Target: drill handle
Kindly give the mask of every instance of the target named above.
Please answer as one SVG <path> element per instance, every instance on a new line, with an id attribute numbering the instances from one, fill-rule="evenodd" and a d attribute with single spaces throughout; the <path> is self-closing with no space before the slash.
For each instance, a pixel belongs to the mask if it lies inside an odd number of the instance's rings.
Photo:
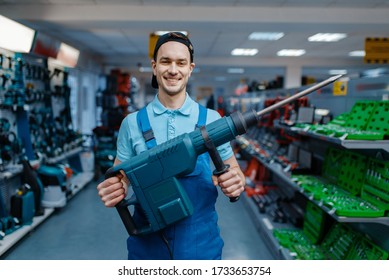
<path id="1" fill-rule="evenodd" d="M 218 176 L 219 176 L 229 171 L 230 165 L 228 164 L 224 164 L 222 160 L 221 163 L 224 165 L 218 165 L 220 166 L 219 170 L 217 167 L 213 172 L 213 175 Z M 238 201 L 240 197 L 238 196 L 236 197 L 230 197 L 230 202 L 234 202 Z M 213 161 L 215 165 L 216 167 L 215 161 Z M 220 159 L 220 154 L 219 157 Z"/>
<path id="2" fill-rule="evenodd" d="M 114 177 L 121 174 L 121 169 L 117 168 L 118 164 L 117 166 L 114 166 L 108 169 L 105 174 L 105 179 L 107 179 L 113 177 Z"/>
<path id="3" fill-rule="evenodd" d="M 132 205 L 139 204 L 135 197 L 131 199 L 124 199 L 115 206 L 127 231 L 129 235 L 135 236 L 144 235 L 152 232 L 152 230 L 150 225 L 139 228 L 137 227 L 131 214 L 128 208 L 128 206 Z"/>
<path id="4" fill-rule="evenodd" d="M 134 205 L 139 204 L 135 196 L 131 197 L 133 198 L 128 199 L 124 199 L 117 204 L 115 205 L 116 211 L 117 210 L 122 221 L 129 235 L 139 235 L 144 234 L 152 230 L 151 229 L 151 228 L 147 226 L 142 228 L 137 228 L 137 227 L 131 214 L 128 207 L 132 205 Z M 120 164 L 119 164 L 108 169 L 105 174 L 105 179 L 116 176 L 120 174 L 121 174 Z"/>
<path id="5" fill-rule="evenodd" d="M 204 140 L 204 144 L 208 152 L 215 167 L 215 170 L 213 171 L 213 175 L 218 176 L 219 176 L 229 171 L 230 165 L 224 163 L 219 154 L 212 140 L 210 139 L 205 127 L 206 126 L 204 126 L 200 128 L 201 133 Z M 235 202 L 239 200 L 239 196 L 237 197 L 230 197 L 230 202 Z"/>

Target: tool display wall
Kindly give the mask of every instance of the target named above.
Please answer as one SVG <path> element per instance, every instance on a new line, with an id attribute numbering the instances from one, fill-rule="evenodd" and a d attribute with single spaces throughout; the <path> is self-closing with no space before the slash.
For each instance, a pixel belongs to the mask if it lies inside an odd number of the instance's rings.
<path id="1" fill-rule="evenodd" d="M 389 158 L 389 101 L 371 100 L 359 100 L 347 111 L 325 124 L 289 122 L 288 118 L 273 118 L 273 125 L 268 126 L 261 124 L 236 140 L 239 156 L 248 161 L 245 171 L 248 182 L 245 201 L 261 235 L 265 238 L 276 258 L 287 259 L 389 259 L 389 178 L 387 173 Z M 321 105 L 309 103 L 299 104 L 305 106 Z M 270 120 L 264 119 L 266 125 Z M 354 126 L 358 127 L 357 133 Z"/>
<path id="2" fill-rule="evenodd" d="M 82 136 L 73 129 L 69 102 L 71 90 L 67 83 L 68 73 L 66 69 L 49 65 L 47 59 L 26 54 L 22 55 L 0 50 L 0 76 L 2 80 L 0 91 L 0 139 L 1 143 L 0 164 L 0 256 L 25 235 L 52 214 L 55 208 L 63 207 L 67 201 L 86 185 L 93 177 L 93 172 L 84 172 L 81 161 L 80 154 L 83 150 L 82 143 Z M 53 196 L 53 188 L 62 199 L 60 204 L 55 201 L 58 197 Z"/>
<path id="3" fill-rule="evenodd" d="M 93 130 L 96 144 L 95 151 L 95 178 L 97 178 L 103 174 L 109 168 L 113 166 L 113 163 L 116 156 L 116 139 L 119 128 L 122 121 L 127 115 L 137 110 L 134 99 L 139 89 L 136 79 L 129 74 L 118 69 L 113 69 L 110 74 L 104 77 L 104 89 L 99 92 L 97 96 L 97 103 L 101 109 L 101 123 Z"/>

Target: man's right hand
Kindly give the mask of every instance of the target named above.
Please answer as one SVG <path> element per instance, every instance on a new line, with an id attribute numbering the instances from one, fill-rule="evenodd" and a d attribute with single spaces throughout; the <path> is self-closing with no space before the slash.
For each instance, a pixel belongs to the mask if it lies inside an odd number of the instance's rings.
<path id="1" fill-rule="evenodd" d="M 117 204 L 122 200 L 124 199 L 127 193 L 127 186 L 123 181 L 123 176 L 124 175 L 120 174 L 119 175 L 112 177 L 109 178 L 97 185 L 98 194 L 106 207 L 113 207 Z"/>

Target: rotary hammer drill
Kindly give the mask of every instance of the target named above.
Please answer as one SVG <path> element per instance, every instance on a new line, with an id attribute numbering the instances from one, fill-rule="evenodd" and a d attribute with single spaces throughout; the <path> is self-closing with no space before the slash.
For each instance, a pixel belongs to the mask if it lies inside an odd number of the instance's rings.
<path id="1" fill-rule="evenodd" d="M 214 175 L 219 175 L 227 172 L 229 167 L 224 164 L 215 147 L 233 140 L 237 136 L 246 133 L 248 128 L 257 124 L 259 117 L 294 100 L 314 91 L 339 79 L 342 75 L 332 77 L 305 90 L 264 109 L 259 112 L 249 111 L 245 113 L 235 112 L 228 116 L 215 121 L 192 132 L 183 134 L 146 151 L 134 157 L 130 160 L 121 163 L 108 169 L 105 175 L 105 179 L 118 175 L 122 170 L 129 180 L 135 195 L 130 199 L 124 199 L 115 206 L 129 235 L 143 235 L 160 230 L 193 214 L 193 207 L 189 198 L 177 178 L 190 173 L 194 170 L 198 156 L 208 151 L 215 167 Z M 150 224 L 138 228 L 127 206 L 140 204 Z M 230 198 L 231 203 L 239 198 Z"/>

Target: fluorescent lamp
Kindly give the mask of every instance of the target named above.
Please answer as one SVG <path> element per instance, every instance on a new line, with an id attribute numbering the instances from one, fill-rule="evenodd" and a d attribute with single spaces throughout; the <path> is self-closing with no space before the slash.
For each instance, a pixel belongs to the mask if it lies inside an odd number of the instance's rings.
<path id="1" fill-rule="evenodd" d="M 167 33 L 174 32 L 178 32 L 184 34 L 186 36 L 188 36 L 188 32 L 186 31 L 155 31 L 154 34 L 160 36 L 161 36 Z"/>
<path id="2" fill-rule="evenodd" d="M 314 35 L 309 37 L 308 40 L 308 41 L 313 42 L 334 42 L 338 41 L 347 37 L 347 34 L 343 33 L 318 33 Z"/>
<path id="3" fill-rule="evenodd" d="M 35 34 L 34 30 L 12 20 L 0 15 L 0 48 L 6 49 L 10 51 L 28 53 L 31 49 L 32 44 L 34 40 Z"/>
<path id="4" fill-rule="evenodd" d="M 347 74 L 347 70 L 343 69 L 332 69 L 334 70 L 329 70 L 329 72 L 327 72 L 331 75 L 345 75 Z"/>
<path id="5" fill-rule="evenodd" d="M 280 32 L 254 32 L 249 35 L 249 40 L 278 40 L 284 36 L 284 33 Z"/>
<path id="6" fill-rule="evenodd" d="M 75 67 L 77 64 L 80 52 L 76 49 L 64 43 L 61 43 L 60 46 L 58 54 L 56 59 L 61 62 L 66 66 L 71 67 Z"/>
<path id="7" fill-rule="evenodd" d="M 231 55 L 236 56 L 253 56 L 257 54 L 258 53 L 258 49 L 249 49 L 237 48 L 233 50 L 232 49 Z"/>
<path id="8" fill-rule="evenodd" d="M 244 69 L 242 68 L 228 68 L 227 71 L 228 73 L 233 74 L 242 74 L 244 73 Z"/>
<path id="9" fill-rule="evenodd" d="M 363 50 L 358 50 L 350 52 L 349 51 L 349 56 L 360 57 L 364 57 L 365 55 L 365 51 Z"/>
<path id="10" fill-rule="evenodd" d="M 303 49 L 284 49 L 277 52 L 277 56 L 301 56 L 305 54 L 307 52 Z"/>

